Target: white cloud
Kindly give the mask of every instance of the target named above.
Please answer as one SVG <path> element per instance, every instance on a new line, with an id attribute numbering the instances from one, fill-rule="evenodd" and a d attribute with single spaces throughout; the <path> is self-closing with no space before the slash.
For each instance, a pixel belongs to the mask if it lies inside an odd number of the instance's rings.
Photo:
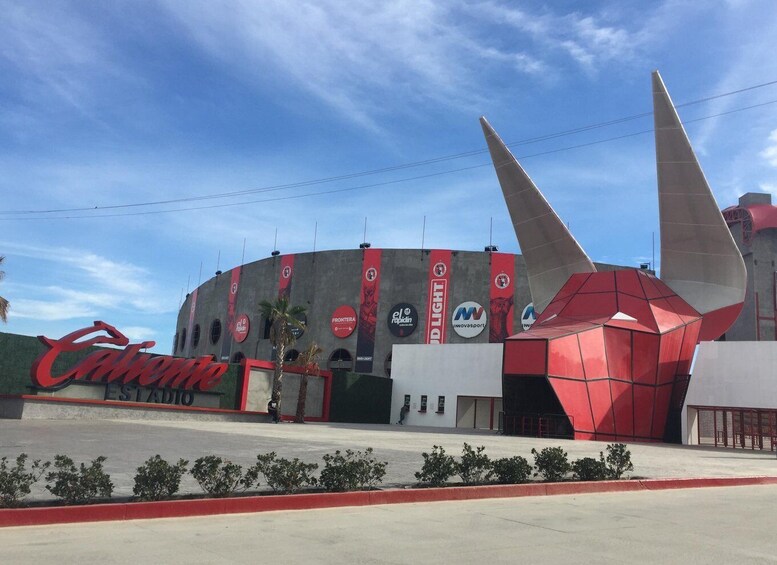
<path id="1" fill-rule="evenodd" d="M 770 133 L 768 140 L 769 140 L 769 144 L 759 155 L 766 160 L 771 166 L 777 167 L 777 128 Z"/>

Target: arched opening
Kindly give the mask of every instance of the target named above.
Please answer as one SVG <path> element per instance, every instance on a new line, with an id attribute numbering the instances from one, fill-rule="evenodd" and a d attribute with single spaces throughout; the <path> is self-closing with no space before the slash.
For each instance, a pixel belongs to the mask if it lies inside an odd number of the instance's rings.
<path id="1" fill-rule="evenodd" d="M 328 360 L 327 365 L 328 370 L 340 370 L 351 371 L 353 368 L 353 359 L 350 353 L 345 349 L 340 349 L 333 351 Z"/>
<path id="2" fill-rule="evenodd" d="M 284 360 L 286 362 L 292 362 L 296 361 L 299 357 L 300 354 L 298 350 L 294 349 L 290 349 L 285 353 Z"/>
<path id="3" fill-rule="evenodd" d="M 211 324 L 210 331 L 210 340 L 212 344 L 216 344 L 219 340 L 221 336 L 222 326 L 221 328 L 221 323 L 219 319 L 214 319 Z"/>

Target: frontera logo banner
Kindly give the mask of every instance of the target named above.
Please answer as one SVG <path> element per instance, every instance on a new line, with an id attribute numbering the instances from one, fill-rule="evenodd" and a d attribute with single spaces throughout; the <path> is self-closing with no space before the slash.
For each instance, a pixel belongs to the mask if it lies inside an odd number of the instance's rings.
<path id="1" fill-rule="evenodd" d="M 105 383 L 136 384 L 143 387 L 150 387 L 207 390 L 217 386 L 229 366 L 224 363 L 213 363 L 210 355 L 192 359 L 178 358 L 170 356 L 148 354 L 139 352 L 156 344 L 152 341 L 130 344 L 129 339 L 114 327 L 102 321 L 96 321 L 93 326 L 75 331 L 57 340 L 39 336 L 39 340 L 48 348 L 31 366 L 31 379 L 35 385 L 42 388 L 63 388 L 75 380 Z M 78 351 L 100 344 L 124 346 L 124 349 L 103 349 L 90 354 L 69 370 L 59 375 L 52 374 L 52 368 L 60 353 Z M 95 333 L 91 338 L 77 341 Z"/>

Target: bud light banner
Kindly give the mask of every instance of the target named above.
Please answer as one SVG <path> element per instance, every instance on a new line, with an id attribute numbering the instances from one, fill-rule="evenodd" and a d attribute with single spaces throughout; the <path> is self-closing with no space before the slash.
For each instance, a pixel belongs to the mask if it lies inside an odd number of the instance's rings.
<path id="1" fill-rule="evenodd" d="M 197 299 L 198 289 L 194 289 L 190 296 L 191 298 L 189 317 L 186 333 L 187 338 L 185 346 L 185 351 L 181 351 L 181 355 L 188 358 L 191 354 L 192 335 Z"/>
<path id="2" fill-rule="evenodd" d="M 371 373 L 373 369 L 373 362 L 379 293 L 381 250 L 377 249 L 364 249 L 361 287 L 361 297 L 357 338 L 355 373 Z"/>
<path id="3" fill-rule="evenodd" d="M 514 282 L 514 255 L 505 253 L 491 253 L 490 309 L 489 343 L 503 343 L 507 337 L 513 334 L 514 300 L 515 287 Z"/>
<path id="4" fill-rule="evenodd" d="M 430 257 L 428 299 L 425 344 L 441 344 L 446 342 L 446 317 L 451 267 L 451 250 L 431 250 Z"/>
<path id="5" fill-rule="evenodd" d="M 290 298 L 292 280 L 293 276 L 294 260 L 294 254 L 286 255 L 281 257 L 281 264 L 279 280 L 279 298 L 285 297 L 286 299 Z"/>
<path id="6" fill-rule="evenodd" d="M 242 267 L 235 267 L 230 272 L 230 283 L 228 291 L 228 305 L 226 321 L 227 333 L 222 340 L 220 360 L 227 363 L 231 357 L 232 341 L 235 336 L 236 308 L 236 302 L 239 286 Z"/>

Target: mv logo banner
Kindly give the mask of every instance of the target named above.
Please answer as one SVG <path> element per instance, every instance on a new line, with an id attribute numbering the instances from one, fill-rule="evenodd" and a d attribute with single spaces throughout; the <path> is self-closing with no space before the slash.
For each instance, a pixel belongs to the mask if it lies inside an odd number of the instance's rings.
<path id="1" fill-rule="evenodd" d="M 446 342 L 446 324 L 448 297 L 450 283 L 451 265 L 451 250 L 430 250 L 430 260 L 425 343 L 430 344 L 441 344 Z"/>

